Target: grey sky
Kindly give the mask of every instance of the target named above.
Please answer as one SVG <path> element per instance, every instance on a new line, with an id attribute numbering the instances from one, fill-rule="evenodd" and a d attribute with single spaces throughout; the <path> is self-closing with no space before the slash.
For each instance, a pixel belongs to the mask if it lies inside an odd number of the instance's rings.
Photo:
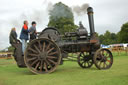
<path id="1" fill-rule="evenodd" d="M 76 6 L 77 5 L 81 6 L 82 4 L 87 3 L 94 8 L 94 12 L 95 26 L 97 32 L 101 34 L 108 30 L 111 32 L 117 32 L 119 31 L 122 24 L 128 21 L 128 10 L 127 12 L 128 4 L 128 0 L 0 0 L 0 50 L 4 48 L 9 46 L 9 43 L 8 38 L 10 30 L 12 27 L 16 27 L 18 35 L 20 35 L 20 29 L 21 31 L 23 21 L 27 19 L 30 23 L 34 20 L 38 22 L 37 30 L 40 31 L 46 27 L 48 23 L 48 14 L 47 7 L 49 3 L 50 5 L 56 3 L 60 1 L 66 4 L 70 7 Z M 81 16 L 77 16 L 74 12 L 75 19 L 75 23 L 78 24 L 79 21 L 82 21 L 84 25 L 88 28 L 88 18 L 86 14 Z"/>

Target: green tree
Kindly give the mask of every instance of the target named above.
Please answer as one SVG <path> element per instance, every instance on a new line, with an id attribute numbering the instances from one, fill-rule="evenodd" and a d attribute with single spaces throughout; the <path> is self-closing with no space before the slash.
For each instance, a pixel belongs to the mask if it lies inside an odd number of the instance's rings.
<path id="1" fill-rule="evenodd" d="M 107 30 L 104 34 L 100 35 L 99 37 L 101 44 L 110 45 L 108 44 L 113 44 L 117 43 L 117 35 L 114 33 L 112 33 Z"/>
<path id="2" fill-rule="evenodd" d="M 66 32 L 71 32 L 75 30 L 76 30 L 77 27 L 74 23 L 74 17 L 72 12 L 70 8 L 64 4 L 60 2 L 58 3 L 57 3 L 54 5 L 52 10 L 50 10 L 49 15 L 50 15 L 49 20 L 48 26 L 51 27 L 55 27 L 56 28 L 63 34 Z"/>
<path id="3" fill-rule="evenodd" d="M 102 33 L 100 36 L 99 34 L 99 39 L 101 44 L 104 44 L 104 35 Z"/>
<path id="4" fill-rule="evenodd" d="M 118 35 L 118 39 L 120 43 L 128 43 L 128 22 L 124 24 L 123 24 L 120 31 L 119 31 Z"/>
<path id="5" fill-rule="evenodd" d="M 118 32 L 117 35 L 117 43 L 121 43 L 120 38 L 120 32 Z"/>
<path id="6" fill-rule="evenodd" d="M 105 34 L 104 35 L 104 44 L 109 45 L 111 41 L 111 33 L 107 30 Z"/>
<path id="7" fill-rule="evenodd" d="M 113 33 L 111 33 L 111 44 L 115 44 L 118 43 L 117 40 L 117 34 Z"/>

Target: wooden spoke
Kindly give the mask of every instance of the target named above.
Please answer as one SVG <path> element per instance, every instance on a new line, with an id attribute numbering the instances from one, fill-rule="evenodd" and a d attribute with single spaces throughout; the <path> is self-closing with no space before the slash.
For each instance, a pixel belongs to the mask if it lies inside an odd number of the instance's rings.
<path id="1" fill-rule="evenodd" d="M 27 54 L 34 57 L 38 57 L 40 55 L 36 54 L 30 53 L 32 54 Z"/>
<path id="2" fill-rule="evenodd" d="M 49 61 L 55 65 L 58 64 L 56 62 L 50 59 L 48 59 Z"/>
<path id="3" fill-rule="evenodd" d="M 42 62 L 44 61 L 41 61 L 40 68 L 40 73 L 42 71 L 44 63 Z"/>
<path id="4" fill-rule="evenodd" d="M 50 49 L 46 52 L 49 53 L 54 49 L 54 47 Z"/>
<path id="5" fill-rule="evenodd" d="M 46 51 L 50 48 L 51 44 L 48 44 L 47 49 L 46 47 Z"/>
<path id="6" fill-rule="evenodd" d="M 36 45 L 34 45 L 35 49 L 39 52 L 37 53 L 40 53 L 40 51 Z"/>
<path id="7" fill-rule="evenodd" d="M 42 47 L 40 41 L 38 41 L 39 47 L 41 51 L 42 49 Z"/>
<path id="8" fill-rule="evenodd" d="M 29 59 L 27 60 L 30 61 L 37 59 L 37 57 L 34 57 Z"/>
<path id="9" fill-rule="evenodd" d="M 43 46 L 43 53 L 45 50 L 45 45 L 46 45 L 44 41 Z"/>
<path id="10" fill-rule="evenodd" d="M 30 50 L 35 53 L 39 53 L 38 52 L 30 47 L 27 49 Z"/>
<path id="11" fill-rule="evenodd" d="M 39 67 L 40 62 L 39 61 L 36 65 L 35 70 Z"/>
<path id="12" fill-rule="evenodd" d="M 34 64 L 38 62 L 38 59 L 37 59 L 33 62 L 32 62 L 31 66 L 35 65 Z"/>
<path id="13" fill-rule="evenodd" d="M 51 67 L 53 66 L 46 60 L 45 61 L 47 64 L 48 65 Z"/>
<path id="14" fill-rule="evenodd" d="M 44 62 L 45 71 L 47 72 L 48 71 L 46 62 Z"/>
<path id="15" fill-rule="evenodd" d="M 54 52 L 47 54 L 50 56 L 58 53 L 58 51 Z"/>

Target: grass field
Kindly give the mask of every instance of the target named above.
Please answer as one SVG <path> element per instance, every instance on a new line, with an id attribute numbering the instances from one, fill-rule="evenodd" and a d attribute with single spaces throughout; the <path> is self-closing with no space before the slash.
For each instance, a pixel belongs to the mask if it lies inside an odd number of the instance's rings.
<path id="1" fill-rule="evenodd" d="M 111 69 L 107 70 L 98 70 L 93 64 L 93 67 L 89 69 L 84 69 L 80 68 L 76 62 L 64 62 L 64 65 L 58 67 L 57 69 L 54 73 L 42 75 L 35 75 L 32 73 L 26 68 L 22 68 L 22 69 L 17 67 L 14 61 L 15 60 L 9 60 L 1 59 L 0 62 L 0 85 L 128 85 L 128 56 L 122 54 L 121 56 L 114 55 L 114 63 Z"/>

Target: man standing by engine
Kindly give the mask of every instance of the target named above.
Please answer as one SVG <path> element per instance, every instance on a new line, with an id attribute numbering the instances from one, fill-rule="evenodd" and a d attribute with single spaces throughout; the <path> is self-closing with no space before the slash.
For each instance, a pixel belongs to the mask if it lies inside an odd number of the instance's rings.
<path id="1" fill-rule="evenodd" d="M 20 38 L 22 41 L 22 51 L 24 56 L 24 53 L 27 46 L 27 40 L 29 39 L 28 36 L 29 31 L 28 28 L 28 21 L 24 21 L 24 24 L 21 31 Z"/>
<path id="2" fill-rule="evenodd" d="M 29 30 L 30 36 L 30 40 L 31 42 L 34 38 L 35 40 L 37 35 L 36 28 L 36 22 L 34 21 L 33 20 L 32 25 Z"/>

